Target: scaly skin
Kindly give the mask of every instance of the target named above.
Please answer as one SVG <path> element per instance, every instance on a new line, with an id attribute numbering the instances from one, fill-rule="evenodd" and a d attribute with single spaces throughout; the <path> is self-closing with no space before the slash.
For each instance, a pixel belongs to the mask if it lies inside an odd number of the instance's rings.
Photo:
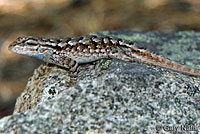
<path id="1" fill-rule="evenodd" d="M 18 37 L 16 41 L 9 45 L 9 50 L 16 53 L 38 58 L 46 62 L 51 63 L 70 69 L 71 71 L 75 71 L 80 63 L 87 63 L 98 60 L 104 58 L 115 58 L 126 61 L 137 61 L 154 65 L 167 68 L 176 71 L 196 76 L 200 76 L 200 70 L 194 69 L 164 58 L 158 55 L 152 53 L 146 50 L 137 48 L 133 42 L 131 42 L 117 38 L 110 37 L 106 36 L 92 36 L 90 35 L 86 36 L 60 39 L 56 38 L 39 38 L 35 37 L 27 36 Z"/>

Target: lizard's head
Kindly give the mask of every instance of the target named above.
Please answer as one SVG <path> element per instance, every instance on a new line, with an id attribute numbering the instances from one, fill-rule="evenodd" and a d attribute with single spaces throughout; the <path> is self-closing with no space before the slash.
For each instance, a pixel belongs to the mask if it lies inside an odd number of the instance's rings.
<path id="1" fill-rule="evenodd" d="M 38 51 L 39 45 L 39 43 L 37 39 L 30 36 L 21 36 L 17 38 L 14 42 L 9 45 L 8 49 L 12 52 L 19 54 L 26 55 L 34 57 L 41 59 L 43 59 L 43 56 L 39 55 L 37 51 Z"/>
<path id="2" fill-rule="evenodd" d="M 21 36 L 19 37 L 15 40 L 15 41 L 10 44 L 8 48 L 10 51 L 15 52 L 16 49 L 17 51 L 17 48 L 21 49 L 19 48 L 25 46 L 25 42 L 30 39 L 29 38 L 28 36 Z"/>
<path id="3" fill-rule="evenodd" d="M 42 60 L 43 58 L 44 60 L 44 56 L 49 55 L 53 54 L 52 53 L 51 49 L 45 44 L 46 42 L 44 38 L 37 38 L 29 36 L 22 36 L 18 37 L 13 43 L 11 43 L 9 47 L 8 47 L 10 51 L 11 51 L 18 54 L 27 55 L 33 57 L 35 57 Z"/>

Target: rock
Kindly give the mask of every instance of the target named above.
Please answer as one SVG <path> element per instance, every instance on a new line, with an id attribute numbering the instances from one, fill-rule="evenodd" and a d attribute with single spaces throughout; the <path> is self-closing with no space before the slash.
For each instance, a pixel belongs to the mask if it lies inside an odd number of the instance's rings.
<path id="1" fill-rule="evenodd" d="M 134 62 L 127 62 L 115 59 L 108 60 L 104 59 L 90 64 L 81 65 L 77 74 L 71 74 L 68 70 L 52 65 L 42 65 L 35 71 L 33 76 L 29 80 L 26 89 L 18 99 L 16 105 L 14 114 L 0 120 L 0 133 L 89 133 L 87 134 L 97 133 L 157 133 L 175 132 L 175 127 L 179 127 L 178 131 L 181 131 L 180 126 L 190 128 L 189 132 L 196 132 L 200 127 L 200 88 L 200 77 L 195 77 L 179 73 L 166 69 L 155 66 Z M 189 32 L 182 32 L 167 34 L 154 32 L 138 33 L 127 31 L 111 31 L 97 34 L 107 34 L 120 37 L 141 43 L 151 51 L 155 52 L 159 51 L 164 56 L 183 63 L 188 63 L 192 66 L 197 65 L 198 58 L 200 54 L 198 54 L 199 33 Z M 186 56 L 180 57 L 183 51 Z"/>

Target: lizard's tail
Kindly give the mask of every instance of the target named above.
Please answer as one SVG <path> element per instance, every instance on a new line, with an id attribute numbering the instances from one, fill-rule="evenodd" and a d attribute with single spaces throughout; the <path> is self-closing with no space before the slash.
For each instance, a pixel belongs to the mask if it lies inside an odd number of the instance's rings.
<path id="1" fill-rule="evenodd" d="M 173 61 L 167 59 L 152 53 L 146 50 L 141 49 L 137 49 L 133 48 L 130 50 L 133 52 L 129 53 L 132 56 L 130 57 L 134 57 L 145 63 L 149 63 L 155 65 L 159 65 L 157 66 L 163 67 L 179 72 L 185 73 L 190 75 L 199 76 L 200 76 L 200 70 L 185 66 Z"/>

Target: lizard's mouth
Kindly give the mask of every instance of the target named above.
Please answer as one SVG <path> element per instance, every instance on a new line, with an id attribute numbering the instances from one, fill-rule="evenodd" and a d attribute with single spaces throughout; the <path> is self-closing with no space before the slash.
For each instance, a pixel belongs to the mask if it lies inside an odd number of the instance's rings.
<path id="1" fill-rule="evenodd" d="M 25 50 L 24 52 L 23 47 L 15 46 L 11 46 L 11 44 L 8 48 L 11 52 L 19 54 L 23 54 L 24 56 L 25 52 L 24 54 Z"/>
<path id="2" fill-rule="evenodd" d="M 23 46 L 18 44 L 17 46 L 15 41 L 14 43 L 13 41 L 13 44 L 12 42 L 8 48 L 11 52 L 24 55 L 29 55 L 30 57 L 33 53 L 34 54 L 35 51 L 34 50 L 36 49 L 32 48 L 25 47 Z"/>
<path id="3" fill-rule="evenodd" d="M 18 45 L 16 41 L 14 41 L 14 42 L 10 44 L 8 48 L 11 52 L 18 53 L 19 53 L 24 50 L 24 47 L 19 44 Z"/>

